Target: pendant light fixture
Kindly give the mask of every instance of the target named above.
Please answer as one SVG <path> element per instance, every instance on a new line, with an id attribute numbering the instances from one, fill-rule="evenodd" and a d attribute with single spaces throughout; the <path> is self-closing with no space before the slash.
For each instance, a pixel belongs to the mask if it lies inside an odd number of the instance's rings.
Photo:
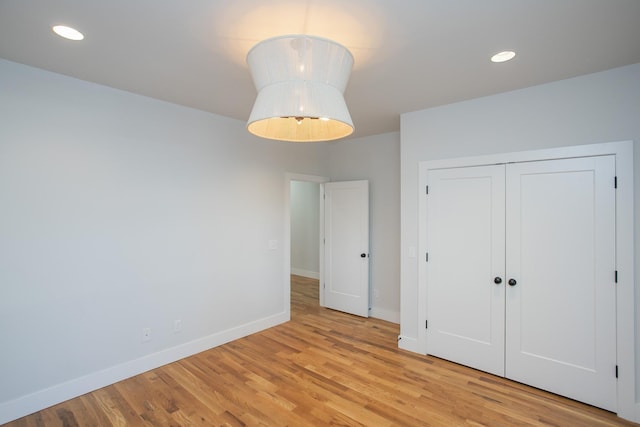
<path id="1" fill-rule="evenodd" d="M 353 124 L 343 96 L 353 64 L 353 56 L 344 46 L 327 39 L 304 35 L 291 35 L 268 39 L 257 44 L 248 52 L 247 61 L 258 94 L 247 124 L 248 131 L 257 136 L 269 139 L 298 142 L 330 141 L 348 136 L 353 132 Z"/>

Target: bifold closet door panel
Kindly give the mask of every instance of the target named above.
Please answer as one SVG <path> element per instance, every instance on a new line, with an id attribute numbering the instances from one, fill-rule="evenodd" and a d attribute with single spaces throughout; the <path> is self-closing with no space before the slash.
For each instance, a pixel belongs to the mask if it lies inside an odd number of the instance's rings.
<path id="1" fill-rule="evenodd" d="M 615 244 L 615 156 L 581 158 L 506 164 L 506 302 L 505 375 L 509 378 L 607 409 L 616 411 L 616 380 L 615 375 L 616 353 Z"/>
<path id="2" fill-rule="evenodd" d="M 427 269 L 427 309 L 428 313 L 427 343 L 430 354 L 498 375 L 504 375 L 504 308 L 505 298 L 504 267 L 505 263 L 504 208 L 505 198 L 504 165 L 432 170 L 428 172 L 427 223 L 428 256 Z"/>

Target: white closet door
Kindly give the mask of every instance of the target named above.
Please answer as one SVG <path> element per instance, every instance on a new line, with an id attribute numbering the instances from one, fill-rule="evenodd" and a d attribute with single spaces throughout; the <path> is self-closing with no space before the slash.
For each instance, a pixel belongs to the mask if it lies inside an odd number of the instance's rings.
<path id="1" fill-rule="evenodd" d="M 616 411 L 616 388 L 615 367 L 616 363 L 615 234 L 615 192 L 614 188 L 615 156 L 596 157 L 507 164 L 507 280 L 517 281 L 506 288 L 506 377 L 610 410 Z"/>
<path id="2" fill-rule="evenodd" d="M 504 210 L 505 198 L 504 165 L 430 170 L 428 176 L 429 194 L 427 198 L 427 237 L 429 258 L 427 264 L 427 308 L 429 315 L 426 332 L 428 350 L 430 354 L 499 375 L 504 375 L 504 322 L 505 284 L 504 269 L 505 261 Z"/>

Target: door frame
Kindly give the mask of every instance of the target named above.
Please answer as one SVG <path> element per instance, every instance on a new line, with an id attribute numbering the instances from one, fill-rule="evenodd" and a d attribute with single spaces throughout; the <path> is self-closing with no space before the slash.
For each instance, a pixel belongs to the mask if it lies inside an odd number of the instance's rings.
<path id="1" fill-rule="evenodd" d="M 616 292 L 617 307 L 616 320 L 616 344 L 618 375 L 617 390 L 618 394 L 617 413 L 620 417 L 636 421 L 640 421 L 640 404 L 636 403 L 635 383 L 636 383 L 635 313 L 634 250 L 634 201 L 633 178 L 633 141 L 628 141 L 583 145 L 470 157 L 425 161 L 419 162 L 418 211 L 418 254 L 428 253 L 426 232 L 427 224 L 426 215 L 427 199 L 426 194 L 427 176 L 428 170 L 435 169 L 477 166 L 506 163 L 535 161 L 606 155 L 615 155 L 617 183 L 616 198 L 616 261 L 618 276 Z M 424 325 L 428 317 L 427 306 L 427 266 L 425 261 L 418 264 L 418 332 L 418 351 L 428 355 L 429 346 Z"/>
<path id="2" fill-rule="evenodd" d="M 332 181 L 328 177 L 293 173 L 285 173 L 284 210 L 284 219 L 283 253 L 284 265 L 283 267 L 284 309 L 287 319 L 290 320 L 291 316 L 291 257 L 291 181 L 297 181 L 317 183 L 320 185 L 319 218 L 320 223 L 319 228 L 319 286 L 324 282 L 324 257 L 322 241 L 324 234 L 324 199 L 322 196 L 324 193 L 324 183 Z M 319 304 L 324 307 L 324 293 L 319 291 Z"/>

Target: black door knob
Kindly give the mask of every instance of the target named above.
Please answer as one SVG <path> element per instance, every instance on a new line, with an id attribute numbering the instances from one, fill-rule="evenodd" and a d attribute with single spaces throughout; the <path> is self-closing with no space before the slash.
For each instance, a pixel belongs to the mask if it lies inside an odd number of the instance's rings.
<path id="1" fill-rule="evenodd" d="M 366 254 L 365 253 L 361 253 L 360 257 L 361 256 L 363 258 L 367 257 L 366 256 Z"/>
<path id="2" fill-rule="evenodd" d="M 495 277 L 494 279 L 494 283 L 497 284 L 503 283 L 502 282 L 502 281 L 501 277 Z"/>
<path id="3" fill-rule="evenodd" d="M 515 286 L 517 283 L 518 282 L 514 279 L 510 279 L 508 282 L 509 285 L 511 286 Z"/>

